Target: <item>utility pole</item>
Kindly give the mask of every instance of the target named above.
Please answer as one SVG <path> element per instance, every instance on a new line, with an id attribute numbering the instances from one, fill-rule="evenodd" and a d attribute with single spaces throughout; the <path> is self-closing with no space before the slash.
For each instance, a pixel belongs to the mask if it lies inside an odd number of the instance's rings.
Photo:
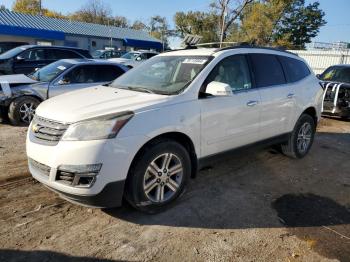
<path id="1" fill-rule="evenodd" d="M 39 0 L 39 15 L 42 16 L 42 0 Z"/>
<path id="2" fill-rule="evenodd" d="M 227 10 L 228 0 L 226 0 L 224 4 L 223 16 L 222 20 L 221 31 L 220 44 L 220 48 L 222 47 L 222 43 L 224 39 L 224 31 L 226 19 L 227 14 Z"/>

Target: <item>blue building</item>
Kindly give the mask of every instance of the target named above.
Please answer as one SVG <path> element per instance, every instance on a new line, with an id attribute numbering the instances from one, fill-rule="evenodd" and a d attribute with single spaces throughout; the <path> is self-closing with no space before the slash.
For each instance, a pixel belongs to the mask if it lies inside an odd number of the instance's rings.
<path id="1" fill-rule="evenodd" d="M 34 15 L 24 14 L 5 10 L 0 12 L 0 42 L 26 42 L 30 44 L 53 45 L 69 46 L 82 48 L 92 51 L 109 47 L 114 47 L 115 49 L 128 50 L 146 49 L 155 50 L 162 50 L 162 44 L 159 40 L 152 37 L 145 31 L 124 28 L 74 21 L 63 19 L 50 18 L 38 15 Z"/>

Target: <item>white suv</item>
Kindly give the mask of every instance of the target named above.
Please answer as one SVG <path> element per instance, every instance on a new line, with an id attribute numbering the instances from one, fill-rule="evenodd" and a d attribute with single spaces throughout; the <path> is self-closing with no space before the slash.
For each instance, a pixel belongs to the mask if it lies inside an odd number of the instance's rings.
<path id="1" fill-rule="evenodd" d="M 175 51 L 158 55 L 120 77 L 109 86 L 98 86 L 58 96 L 43 102 L 37 109 L 27 135 L 27 151 L 30 171 L 34 178 L 60 194 L 63 198 L 80 204 L 98 207 L 118 207 L 124 198 L 136 208 L 149 212 L 155 212 L 176 199 L 182 192 L 188 179 L 195 176 L 197 170 L 213 156 L 249 145 L 264 144 L 280 144 L 284 154 L 296 158 L 302 158 L 308 153 L 313 141 L 316 126 L 321 114 L 322 89 L 317 79 L 303 60 L 292 53 L 266 48 L 258 48 L 245 46 L 220 49 L 195 49 Z"/>

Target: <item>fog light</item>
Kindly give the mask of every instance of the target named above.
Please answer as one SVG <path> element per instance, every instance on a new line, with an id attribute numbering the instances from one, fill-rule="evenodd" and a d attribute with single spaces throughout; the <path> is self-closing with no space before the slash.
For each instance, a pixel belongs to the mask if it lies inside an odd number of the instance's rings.
<path id="1" fill-rule="evenodd" d="M 63 165 L 58 168 L 56 176 L 56 181 L 57 181 L 64 184 L 75 187 L 84 187 L 88 188 L 92 186 L 96 180 L 96 176 L 97 176 L 102 166 L 102 164 L 94 164 L 90 165 Z"/>

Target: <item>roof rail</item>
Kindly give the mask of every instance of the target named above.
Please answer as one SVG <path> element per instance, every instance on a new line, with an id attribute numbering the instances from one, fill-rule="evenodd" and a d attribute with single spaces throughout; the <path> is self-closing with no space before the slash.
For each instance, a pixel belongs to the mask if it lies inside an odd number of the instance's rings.
<path id="1" fill-rule="evenodd" d="M 270 47 L 250 45 L 249 43 L 244 43 L 237 45 L 223 48 L 219 48 L 214 51 L 215 52 L 216 52 L 233 49 L 242 48 L 251 48 L 267 50 L 277 51 L 287 53 L 296 56 L 298 56 L 298 54 L 293 53 L 286 50 L 282 47 Z"/>

